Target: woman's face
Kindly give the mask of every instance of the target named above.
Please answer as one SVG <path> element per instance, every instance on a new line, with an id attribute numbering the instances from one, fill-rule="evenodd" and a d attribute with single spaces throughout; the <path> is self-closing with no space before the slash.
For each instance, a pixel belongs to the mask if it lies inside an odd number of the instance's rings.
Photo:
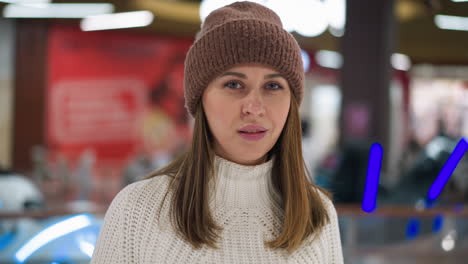
<path id="1" fill-rule="evenodd" d="M 270 67 L 257 64 L 239 64 L 227 70 L 218 76 L 209 84 L 202 97 L 203 106 L 210 130 L 214 137 L 214 150 L 217 155 L 239 164 L 254 165 L 264 162 L 268 151 L 273 147 L 281 133 L 289 112 L 291 91 L 288 82 L 277 71 Z M 251 133 L 255 131 L 262 131 L 264 132 Z M 250 124 L 257 127 L 248 127 Z"/>

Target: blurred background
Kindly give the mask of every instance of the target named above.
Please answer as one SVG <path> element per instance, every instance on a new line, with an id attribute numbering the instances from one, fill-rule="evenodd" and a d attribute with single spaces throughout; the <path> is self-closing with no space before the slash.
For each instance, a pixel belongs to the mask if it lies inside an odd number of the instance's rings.
<path id="1" fill-rule="evenodd" d="M 0 263 L 89 263 L 107 206 L 119 190 L 165 164 L 186 149 L 191 139 L 193 121 L 184 108 L 183 85 L 184 58 L 204 19 L 211 11 L 235 1 L 211 0 L 95 0 L 77 1 L 55 0 L 0 0 Z M 264 0 L 258 1 L 279 13 L 285 29 L 291 32 L 301 46 L 306 77 L 305 96 L 301 109 L 304 157 L 313 181 L 333 193 L 339 217 L 345 263 L 465 263 L 468 256 L 468 158 L 466 153 L 468 129 L 468 1 L 458 0 Z M 374 143 L 379 143 L 383 150 L 376 196 L 366 196 L 370 151 Z M 427 193 L 449 160 L 453 167 L 436 196 Z"/>

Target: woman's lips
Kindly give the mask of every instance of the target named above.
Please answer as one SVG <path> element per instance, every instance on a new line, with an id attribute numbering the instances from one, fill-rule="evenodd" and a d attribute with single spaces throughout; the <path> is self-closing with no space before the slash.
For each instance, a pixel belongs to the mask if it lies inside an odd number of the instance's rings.
<path id="1" fill-rule="evenodd" d="M 257 141 L 264 137 L 265 136 L 267 131 L 252 133 L 245 132 L 239 131 L 239 135 L 243 138 L 250 141 Z"/>
<path id="2" fill-rule="evenodd" d="M 251 125 L 247 125 L 239 129 L 239 131 L 246 132 L 263 132 L 267 130 L 267 129 L 262 126 L 258 125 L 250 124 Z"/>

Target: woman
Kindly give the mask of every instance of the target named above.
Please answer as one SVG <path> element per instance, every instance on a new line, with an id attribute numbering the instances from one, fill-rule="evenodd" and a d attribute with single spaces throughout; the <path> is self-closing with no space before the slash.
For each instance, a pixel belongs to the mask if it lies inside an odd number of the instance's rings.
<path id="1" fill-rule="evenodd" d="M 127 186 L 117 195 L 107 212 L 91 263 L 343 263 L 336 212 L 326 193 L 308 182 L 302 154 L 299 106 L 302 100 L 304 73 L 299 46 L 293 37 L 283 29 L 280 19 L 272 10 L 252 2 L 237 2 L 212 12 L 203 23 L 202 28 L 186 57 L 184 83 L 186 107 L 195 120 L 192 144 L 188 151 L 165 167 L 155 172 L 146 179 Z"/>

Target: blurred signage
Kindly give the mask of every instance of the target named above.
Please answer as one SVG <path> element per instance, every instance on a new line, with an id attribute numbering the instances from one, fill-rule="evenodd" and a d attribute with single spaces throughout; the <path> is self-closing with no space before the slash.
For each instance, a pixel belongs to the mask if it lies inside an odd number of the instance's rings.
<path id="1" fill-rule="evenodd" d="M 143 153 L 151 157 L 155 153 L 171 154 L 186 145 L 190 138 L 188 115 L 184 107 L 183 86 L 183 66 L 185 55 L 194 40 L 120 31 L 101 31 L 85 32 L 80 30 L 78 25 L 53 24 L 50 30 L 49 44 L 47 124 L 47 141 L 50 152 L 60 154 L 72 162 L 77 162 L 85 152 L 91 150 L 96 158 L 96 162 L 102 165 L 107 162 L 116 165 L 126 163 L 136 155 Z"/>
<path id="2" fill-rule="evenodd" d="M 138 140 L 138 134 L 136 130 L 138 117 L 143 113 L 145 100 L 144 85 L 140 80 L 124 80 L 110 79 L 106 80 L 64 81 L 57 84 L 52 88 L 54 92 L 51 97 L 50 108 L 51 139 L 58 144 L 82 143 L 86 144 L 88 143 L 134 141 Z"/>

